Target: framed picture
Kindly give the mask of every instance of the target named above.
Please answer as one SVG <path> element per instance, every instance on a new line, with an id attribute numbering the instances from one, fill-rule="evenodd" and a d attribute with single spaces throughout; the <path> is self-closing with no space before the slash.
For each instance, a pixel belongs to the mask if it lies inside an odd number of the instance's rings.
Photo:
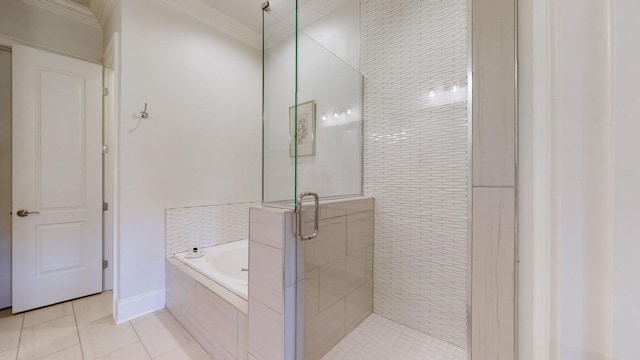
<path id="1" fill-rule="evenodd" d="M 313 100 L 298 105 L 297 130 L 297 153 L 298 157 L 307 156 L 314 156 L 316 144 L 315 136 L 316 126 L 316 108 L 315 101 Z M 290 157 L 295 157 L 296 127 L 295 106 L 289 107 L 290 133 Z"/>

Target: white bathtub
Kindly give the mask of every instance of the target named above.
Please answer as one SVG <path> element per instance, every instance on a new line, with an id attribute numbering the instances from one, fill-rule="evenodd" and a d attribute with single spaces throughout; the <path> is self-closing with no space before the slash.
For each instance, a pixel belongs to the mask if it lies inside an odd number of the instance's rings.
<path id="1" fill-rule="evenodd" d="M 248 240 L 240 240 L 229 243 L 205 248 L 201 248 L 207 253 L 199 258 L 187 258 L 186 256 L 190 252 L 178 253 L 175 257 L 192 268 L 206 276 L 246 300 L 248 299 L 248 271 L 242 271 L 248 269 Z"/>

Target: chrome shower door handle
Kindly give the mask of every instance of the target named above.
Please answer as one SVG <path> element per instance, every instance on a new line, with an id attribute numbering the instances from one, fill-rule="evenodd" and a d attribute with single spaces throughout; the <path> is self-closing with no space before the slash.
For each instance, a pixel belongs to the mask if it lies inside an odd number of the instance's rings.
<path id="1" fill-rule="evenodd" d="M 296 234 L 297 238 L 303 241 L 311 240 L 317 236 L 319 231 L 319 198 L 318 194 L 311 192 L 301 193 L 297 200 L 296 217 L 297 215 L 296 224 Z M 303 209 L 302 205 L 303 199 L 308 196 L 314 197 L 315 204 L 314 209 L 314 229 L 313 233 L 307 236 L 301 234 L 301 230 L 302 226 L 304 220 L 302 215 L 303 213 Z"/>

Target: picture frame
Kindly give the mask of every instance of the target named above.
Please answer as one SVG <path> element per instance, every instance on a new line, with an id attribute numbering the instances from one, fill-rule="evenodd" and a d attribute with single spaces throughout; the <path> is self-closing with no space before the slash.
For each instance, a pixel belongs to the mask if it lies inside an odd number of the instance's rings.
<path id="1" fill-rule="evenodd" d="M 316 151 L 316 105 L 314 100 L 311 100 L 298 105 L 298 125 L 298 138 L 297 157 L 314 156 Z M 295 157 L 295 147 L 296 135 L 295 131 L 296 127 L 295 106 L 289 107 L 290 137 L 289 135 L 290 144 L 290 157 Z"/>

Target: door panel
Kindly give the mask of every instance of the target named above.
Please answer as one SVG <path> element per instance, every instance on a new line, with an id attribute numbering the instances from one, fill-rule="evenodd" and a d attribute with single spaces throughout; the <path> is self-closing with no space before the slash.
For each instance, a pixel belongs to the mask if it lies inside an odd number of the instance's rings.
<path id="1" fill-rule="evenodd" d="M 83 176 L 86 150 L 84 140 L 85 130 L 83 108 L 85 91 L 83 78 L 74 74 L 69 74 L 43 69 L 40 73 L 41 98 L 40 121 L 35 124 L 37 133 L 41 134 L 41 140 L 39 145 L 36 141 L 36 175 L 37 205 L 44 210 L 62 210 L 81 209 L 85 203 L 84 198 L 86 187 Z"/>
<path id="2" fill-rule="evenodd" d="M 13 262 L 13 312 L 19 312 L 95 293 L 102 291 L 102 208 L 101 69 L 98 65 L 22 46 L 14 46 L 13 51 L 13 240 L 12 258 Z M 21 208 L 35 213 L 22 217 L 16 215 Z"/>
<path id="3" fill-rule="evenodd" d="M 38 226 L 36 232 L 36 245 L 35 249 L 36 263 L 36 276 L 44 276 L 56 272 L 68 271 L 77 269 L 82 266 L 82 256 L 81 251 L 84 234 L 84 223 L 80 222 L 74 223 L 58 224 Z"/>

